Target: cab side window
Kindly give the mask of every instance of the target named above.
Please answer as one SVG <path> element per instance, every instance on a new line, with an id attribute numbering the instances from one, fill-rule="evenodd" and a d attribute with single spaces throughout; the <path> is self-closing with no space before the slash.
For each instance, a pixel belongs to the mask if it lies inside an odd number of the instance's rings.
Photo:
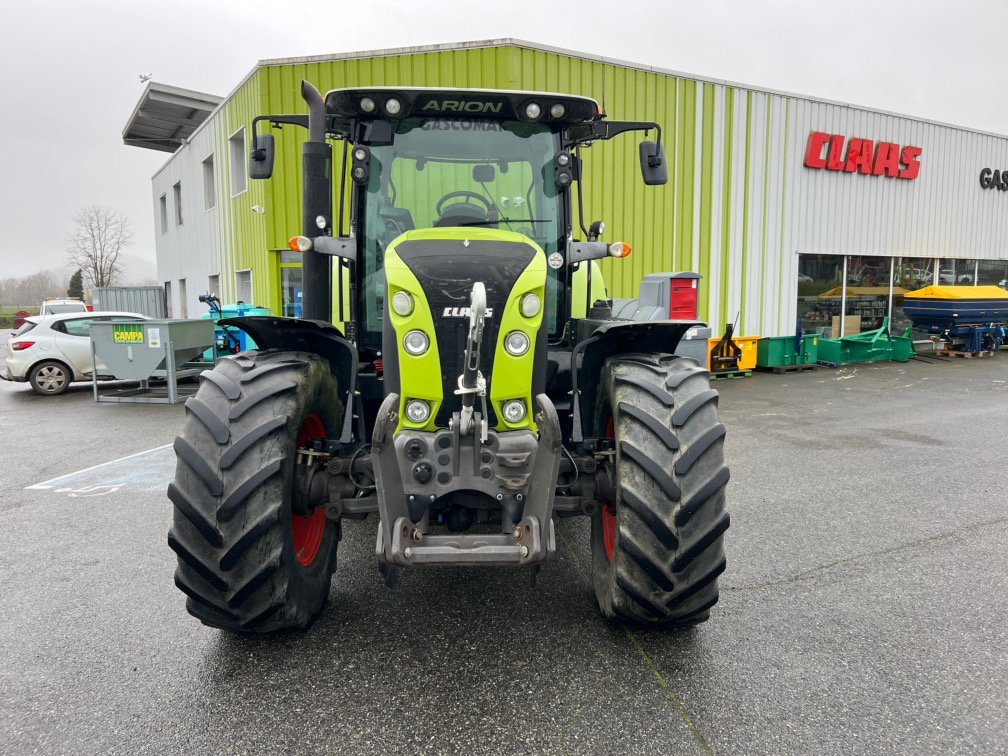
<path id="1" fill-rule="evenodd" d="M 91 325 L 94 319 L 92 318 L 85 318 L 83 319 L 63 320 L 63 331 L 68 334 L 74 336 L 78 336 L 89 337 Z"/>

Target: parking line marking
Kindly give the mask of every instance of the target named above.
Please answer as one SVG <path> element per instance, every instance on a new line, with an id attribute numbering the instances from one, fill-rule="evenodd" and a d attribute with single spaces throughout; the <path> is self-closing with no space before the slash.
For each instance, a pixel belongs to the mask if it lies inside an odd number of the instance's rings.
<path id="1" fill-rule="evenodd" d="M 50 490 L 56 482 L 71 478 L 104 467 L 122 462 L 131 459 L 163 450 L 172 446 L 170 443 L 161 446 L 128 455 L 79 470 L 61 475 L 42 482 L 25 487 L 25 490 Z"/>

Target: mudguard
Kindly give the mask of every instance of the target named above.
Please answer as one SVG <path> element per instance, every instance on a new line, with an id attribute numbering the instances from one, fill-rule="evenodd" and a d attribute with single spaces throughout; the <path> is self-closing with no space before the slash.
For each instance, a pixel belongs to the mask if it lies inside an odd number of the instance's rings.
<path id="1" fill-rule="evenodd" d="M 344 418 L 340 439 L 340 443 L 350 443 L 352 439 L 353 412 L 358 366 L 358 354 L 355 346 L 333 325 L 320 321 L 303 319 L 261 316 L 250 316 L 222 319 L 218 322 L 222 327 L 235 326 L 251 336 L 260 350 L 271 349 L 315 353 L 327 360 L 341 390 L 346 392 L 344 400 Z"/>
<path id="2" fill-rule="evenodd" d="M 641 322 L 611 321 L 602 324 L 587 338 L 576 345 L 571 355 L 571 374 L 573 394 L 573 418 L 572 441 L 579 444 L 586 437 L 593 437 L 598 434 L 593 426 L 601 370 L 606 360 L 613 355 L 635 353 L 660 353 L 673 354 L 681 339 L 690 328 L 706 325 L 698 321 L 666 321 Z"/>

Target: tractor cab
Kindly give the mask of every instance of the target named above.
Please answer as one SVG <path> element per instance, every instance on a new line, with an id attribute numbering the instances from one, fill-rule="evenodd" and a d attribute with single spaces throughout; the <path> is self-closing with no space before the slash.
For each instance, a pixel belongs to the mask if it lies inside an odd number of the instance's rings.
<path id="1" fill-rule="evenodd" d="M 563 129 L 599 118 L 598 105 L 591 99 L 488 91 L 459 91 L 354 89 L 332 92 L 325 98 L 331 112 L 344 119 L 360 119 L 359 136 L 351 149 L 351 178 L 361 188 L 354 219 L 361 259 L 360 320 L 364 333 L 380 334 L 385 294 L 384 254 L 401 234 L 426 229 L 467 229 L 474 238 L 493 238 L 497 230 L 525 236 L 546 258 L 562 250 L 571 229 L 570 208 L 566 191 L 572 184 L 573 155 L 563 147 Z M 550 270 L 545 306 L 549 335 L 558 338 L 567 282 L 559 266 Z M 469 249 L 472 266 L 489 274 L 493 269 L 475 247 Z M 439 238 L 437 231 L 411 237 Z"/>

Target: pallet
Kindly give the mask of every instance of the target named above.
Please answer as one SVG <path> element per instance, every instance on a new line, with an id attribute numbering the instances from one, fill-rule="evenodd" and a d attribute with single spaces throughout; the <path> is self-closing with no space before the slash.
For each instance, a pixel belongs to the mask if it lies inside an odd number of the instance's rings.
<path id="1" fill-rule="evenodd" d="M 969 352 L 953 350 L 939 350 L 934 354 L 944 357 L 948 357 L 968 359 L 987 357 L 993 357 L 995 353 L 991 351 Z"/>
<path id="2" fill-rule="evenodd" d="M 750 376 L 752 372 L 751 370 L 737 370 L 735 371 L 730 371 L 710 372 L 710 380 L 716 380 L 742 378 Z"/>
<path id="3" fill-rule="evenodd" d="M 763 372 L 769 372 L 775 374 L 781 374 L 798 372 L 815 370 L 817 366 L 816 364 L 799 364 L 801 365 L 779 366 L 758 366 L 756 370 Z"/>

